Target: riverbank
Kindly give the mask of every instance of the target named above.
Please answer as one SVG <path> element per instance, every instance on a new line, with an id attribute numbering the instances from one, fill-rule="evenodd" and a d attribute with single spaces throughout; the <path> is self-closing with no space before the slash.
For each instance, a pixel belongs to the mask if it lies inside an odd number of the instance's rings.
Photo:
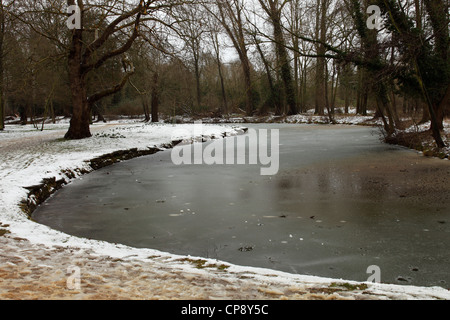
<path id="1" fill-rule="evenodd" d="M 287 124 L 346 125 L 352 125 L 378 127 L 380 132 L 383 132 L 383 124 L 380 118 L 374 118 L 375 114 L 372 110 L 365 116 L 356 114 L 356 108 L 350 108 L 348 113 L 344 112 L 343 108 L 337 108 L 333 118 L 333 123 L 327 115 L 315 115 L 313 109 L 301 114 L 290 116 L 277 116 L 273 115 L 261 116 L 245 116 L 237 114 L 233 114 L 222 117 L 212 117 L 169 116 L 162 116 L 160 123 L 165 124 L 191 124 L 197 121 L 207 124 L 214 124 L 218 125 L 229 124 L 237 125 L 271 123 Z M 434 157 L 442 159 L 450 159 L 450 119 L 444 119 L 444 129 L 441 133 L 446 147 L 441 149 L 437 148 L 431 132 L 431 122 L 418 124 L 409 118 L 400 118 L 402 128 L 398 129 L 394 135 L 390 137 L 384 137 L 384 142 L 389 144 L 402 146 L 417 151 L 427 157 Z M 104 116 L 111 124 L 126 123 L 142 123 L 143 116 L 122 117 L 116 116 Z M 58 117 L 56 121 L 60 125 L 68 124 L 70 119 L 62 117 Z M 13 119 L 6 123 L 16 124 L 20 123 L 20 119 Z M 47 126 L 50 120 L 44 125 Z M 108 124 L 101 124 L 104 126 Z"/>
<path id="2" fill-rule="evenodd" d="M 169 117 L 165 120 L 170 123 L 190 123 L 200 120 L 205 123 L 213 123 L 217 124 L 226 123 L 234 123 L 239 124 L 254 123 L 307 124 L 328 125 L 332 124 L 339 125 L 351 125 L 379 127 L 380 133 L 383 132 L 383 124 L 381 120 L 376 118 L 374 112 L 369 112 L 367 116 L 358 115 L 352 107 L 346 115 L 341 108 L 333 117 L 333 123 L 327 115 L 320 116 L 314 114 L 314 110 L 310 110 L 306 113 L 290 116 L 277 116 L 273 115 L 263 116 L 255 116 L 251 117 L 247 116 L 233 115 L 221 118 L 196 118 L 179 116 L 173 117 Z M 441 149 L 437 148 L 431 132 L 431 122 L 417 124 L 409 118 L 400 119 L 402 128 L 397 130 L 393 136 L 389 137 L 385 137 L 385 142 L 393 145 L 398 145 L 415 150 L 427 157 L 434 157 L 442 159 L 449 159 L 450 155 L 450 119 L 444 119 L 444 129 L 442 132 L 442 138 L 447 147 Z"/>
<path id="3" fill-rule="evenodd" d="M 89 161 L 121 150 L 162 148 L 173 141 L 172 133 L 175 127 L 171 125 L 147 125 L 140 123 L 112 123 L 107 125 L 97 124 L 92 129 L 95 137 L 82 141 L 65 141 L 60 138 L 67 128 L 67 124 L 47 125 L 45 131 L 39 132 L 29 127 L 8 127 L 7 131 L 0 133 L 0 154 L 3 160 L 0 169 L 2 207 L 0 211 L 0 244 L 2 248 L 0 256 L 0 298 L 7 299 L 235 299 L 450 299 L 450 292 L 442 288 L 429 288 L 375 284 L 359 284 L 341 280 L 295 275 L 269 270 L 236 266 L 209 259 L 176 256 L 149 249 L 137 249 L 115 244 L 76 238 L 30 221 L 19 205 L 28 195 L 27 187 L 40 184 L 43 178 L 69 181 L 82 178 L 83 174 L 93 171 Z M 238 134 L 241 128 L 228 125 L 205 125 L 206 131 L 203 138 Z M 73 267 L 80 267 L 80 289 L 70 290 L 67 285 Z"/>
<path id="4" fill-rule="evenodd" d="M 404 130 L 397 131 L 392 137 L 386 137 L 385 142 L 394 145 L 400 145 L 417 151 L 427 157 L 435 157 L 441 159 L 450 159 L 450 120 L 446 119 L 444 122 L 444 129 L 442 132 L 442 138 L 447 147 L 441 148 L 437 148 L 436 144 L 432 136 L 432 132 L 430 128 L 431 124 L 430 122 L 419 125 L 414 125 L 409 127 Z"/>

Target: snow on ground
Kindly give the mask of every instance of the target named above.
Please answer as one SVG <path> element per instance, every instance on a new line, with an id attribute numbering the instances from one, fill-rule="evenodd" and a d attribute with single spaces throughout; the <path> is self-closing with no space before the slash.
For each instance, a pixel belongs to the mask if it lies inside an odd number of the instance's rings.
<path id="1" fill-rule="evenodd" d="M 373 120 L 373 116 L 365 116 L 345 115 L 335 115 L 333 118 L 336 124 L 359 125 L 366 123 L 372 125 L 376 123 Z M 330 122 L 328 116 L 319 116 L 321 117 L 310 115 L 301 114 L 299 115 L 295 115 L 287 117 L 284 122 L 289 123 L 306 123 L 327 124 Z"/>
<path id="2" fill-rule="evenodd" d="M 444 124 L 443 122 L 444 129 L 442 132 L 442 139 L 446 146 L 438 151 L 441 155 L 446 157 L 448 159 L 450 155 L 450 119 L 444 119 Z M 431 126 L 431 121 L 419 124 L 414 124 L 402 131 L 399 131 L 399 133 L 413 133 L 418 134 L 426 132 L 430 130 Z M 422 140 L 422 146 L 424 150 L 430 150 L 435 149 L 436 144 L 434 140 L 430 133 L 427 139 Z"/>
<path id="3" fill-rule="evenodd" d="M 220 119 L 219 118 L 211 119 L 203 118 L 203 122 L 208 123 L 212 122 L 219 123 L 259 123 L 263 122 L 270 123 L 304 124 L 330 124 L 330 118 L 326 115 L 319 116 L 314 114 L 314 110 L 308 110 L 307 112 L 290 116 L 277 116 L 273 115 L 265 116 L 252 116 L 254 117 L 246 116 L 244 117 L 236 115 L 231 115 L 228 117 Z M 337 113 L 333 115 L 333 121 L 335 124 L 350 125 L 380 125 L 383 123 L 378 119 L 374 119 L 374 113 L 370 112 L 365 116 L 357 115 L 355 109 L 350 109 L 347 114 L 342 111 L 344 110 L 336 109 Z M 193 120 L 188 117 L 177 117 L 171 120 L 182 122 L 188 122 Z"/>
<path id="4" fill-rule="evenodd" d="M 164 145 L 172 141 L 174 130 L 182 129 L 191 130 L 193 125 L 148 124 L 122 121 L 92 125 L 93 138 L 80 141 L 66 141 L 61 139 L 69 126 L 64 121 L 54 125 L 47 124 L 44 131 L 37 131 L 31 126 L 8 126 L 4 132 L 0 132 L 0 182 L 0 248 L 0 299 L 232 299 L 236 300 L 245 299 L 450 299 L 450 292 L 442 288 L 428 288 L 367 283 L 363 285 L 348 281 L 290 274 L 271 270 L 238 266 L 214 260 L 195 257 L 182 257 L 150 249 L 138 249 L 104 242 L 78 238 L 56 231 L 32 221 L 21 211 L 19 204 L 28 194 L 23 187 L 39 184 L 44 177 L 71 180 L 63 173 L 67 168 L 76 173 L 76 169 L 92 170 L 85 161 L 116 151 L 134 148 L 143 149 Z M 241 133 L 241 128 L 230 125 L 204 125 L 204 137 L 220 137 L 224 134 L 231 136 Z M 81 286 L 73 290 L 68 285 L 74 266 L 80 269 Z"/>

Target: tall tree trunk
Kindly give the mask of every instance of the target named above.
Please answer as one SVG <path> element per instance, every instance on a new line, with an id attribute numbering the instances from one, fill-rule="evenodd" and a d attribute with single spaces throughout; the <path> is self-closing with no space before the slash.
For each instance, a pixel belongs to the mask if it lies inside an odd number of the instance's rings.
<path id="1" fill-rule="evenodd" d="M 52 123 L 55 124 L 56 124 L 56 117 L 55 113 L 53 100 L 51 100 L 50 105 L 50 112 L 52 120 Z"/>
<path id="2" fill-rule="evenodd" d="M 144 113 L 144 122 L 150 122 L 151 118 L 150 116 L 150 112 L 148 104 L 147 97 L 145 95 L 141 95 L 141 101 Z"/>
<path id="3" fill-rule="evenodd" d="M 255 111 L 254 92 L 251 74 L 251 64 L 248 55 L 248 51 L 244 31 L 242 11 L 244 7 L 243 2 L 239 1 L 228 2 L 226 1 L 216 0 L 217 9 L 219 9 L 220 17 L 217 17 L 224 28 L 238 54 L 241 64 L 243 72 L 246 93 L 246 114 L 251 117 Z"/>
<path id="4" fill-rule="evenodd" d="M 301 94 L 300 97 L 300 107 L 303 113 L 307 111 L 306 96 L 307 98 L 307 64 L 306 60 L 305 60 L 302 66 L 301 75 L 301 79 L 300 84 L 301 82 L 300 89 Z"/>
<path id="5" fill-rule="evenodd" d="M 282 7 L 280 7 L 277 0 L 268 0 L 268 7 L 263 0 L 259 0 L 262 6 L 270 18 L 273 28 L 276 52 L 279 60 L 280 74 L 283 86 L 287 107 L 287 115 L 294 115 L 298 113 L 296 98 L 296 93 L 289 57 L 286 49 L 282 26 L 281 23 L 281 13 Z"/>
<path id="6" fill-rule="evenodd" d="M 300 83 L 300 64 L 301 66 L 300 58 L 299 35 L 301 31 L 300 2 L 299 0 L 294 0 L 296 1 L 291 1 L 291 9 L 290 7 L 291 15 L 291 31 L 292 35 L 291 38 L 293 49 L 293 63 L 294 77 L 293 79 L 297 113 L 302 112 L 302 107 L 300 101 L 301 92 Z"/>
<path id="7" fill-rule="evenodd" d="M 392 104 L 388 96 L 388 93 L 387 88 L 384 82 L 380 80 L 375 86 L 375 91 L 377 98 L 381 105 L 380 104 L 381 109 L 380 111 L 381 113 L 386 112 L 388 119 L 388 123 L 385 122 L 385 129 L 389 136 L 396 132 L 395 131 L 395 122 L 392 108 Z"/>
<path id="8" fill-rule="evenodd" d="M 415 8 L 415 13 L 416 27 L 418 30 L 422 30 L 422 3 L 421 5 L 422 0 L 414 0 Z"/>
<path id="9" fill-rule="evenodd" d="M 294 52 L 294 58 L 293 56 L 294 64 L 294 87 L 296 106 L 296 113 L 298 113 L 302 111 L 300 107 L 299 98 L 300 87 L 299 74 L 300 58 L 298 53 L 299 49 L 298 42 L 298 37 L 296 43 L 294 43 L 294 47 L 298 50 Z"/>
<path id="10" fill-rule="evenodd" d="M 276 91 L 273 77 L 271 71 L 269 63 L 266 58 L 258 40 L 257 40 L 255 35 L 254 39 L 257 51 L 259 53 L 265 69 L 269 86 L 270 91 L 269 96 L 269 103 L 275 107 L 275 115 L 280 116 L 282 113 L 281 103 L 279 97 L 279 93 Z"/>
<path id="11" fill-rule="evenodd" d="M 220 82 L 222 99 L 222 107 L 220 108 L 220 112 L 223 116 L 223 114 L 228 114 L 228 103 L 226 94 L 224 77 L 223 75 L 222 64 L 220 56 L 220 47 L 218 37 L 218 32 L 214 32 L 211 36 L 215 53 L 218 72 Z"/>
<path id="12" fill-rule="evenodd" d="M 3 5 L 3 1 L 0 0 L 0 130 L 4 130 L 5 126 L 5 114 L 4 83 L 3 79 L 4 73 L 4 44 L 5 22 L 5 18 Z"/>
<path id="13" fill-rule="evenodd" d="M 66 139 L 74 140 L 87 138 L 92 136 L 90 129 L 90 116 L 91 112 L 89 105 L 87 101 L 87 94 L 86 85 L 84 79 L 80 78 L 75 75 L 70 75 L 71 83 L 72 105 L 72 116 L 69 129 L 65 136 Z"/>
<path id="14" fill-rule="evenodd" d="M 398 114 L 398 112 L 397 101 L 396 96 L 394 92 L 391 92 L 392 98 L 392 105 L 394 120 L 396 127 L 399 127 L 401 124 L 400 118 Z"/>
<path id="15" fill-rule="evenodd" d="M 223 116 L 223 114 L 228 114 L 229 110 L 228 109 L 228 104 L 226 92 L 225 87 L 225 83 L 222 69 L 222 65 L 220 59 L 220 57 L 218 61 L 217 60 L 218 67 L 218 71 L 221 89 L 222 101 L 222 109 L 221 107 L 220 112 Z"/>
<path id="16" fill-rule="evenodd" d="M 362 80 L 363 76 L 362 74 L 364 71 L 364 70 L 361 66 L 357 66 L 357 79 L 356 98 L 356 114 L 361 114 L 362 95 L 363 89 L 363 84 Z"/>
<path id="17" fill-rule="evenodd" d="M 317 0 L 316 25 L 316 39 L 321 42 L 316 45 L 317 49 L 317 54 L 315 84 L 315 113 L 319 115 L 324 115 L 325 106 L 326 104 L 325 97 L 326 83 L 325 66 L 326 60 L 324 56 L 326 52 L 324 44 L 326 40 L 326 17 L 328 5 L 327 0 Z"/>
<path id="18" fill-rule="evenodd" d="M 152 122 L 155 123 L 159 122 L 159 76 L 157 71 L 155 71 L 153 76 L 153 80 L 151 98 L 151 104 Z"/>
<path id="19" fill-rule="evenodd" d="M 361 40 L 361 44 L 364 54 L 364 59 L 374 65 L 378 65 L 380 60 L 380 51 L 377 36 L 377 30 L 369 30 L 366 21 L 366 16 L 361 9 L 361 5 L 358 0 L 351 0 L 352 11 L 352 15 Z M 395 131 L 395 127 L 391 102 L 390 101 L 388 95 L 387 87 L 385 81 L 380 76 L 377 69 L 373 67 L 367 67 L 364 74 L 372 83 L 372 88 L 376 96 L 377 102 L 377 116 L 381 116 L 383 120 L 385 129 L 388 135 L 392 135 Z M 386 121 L 384 113 L 386 111 L 389 122 Z M 361 85 L 365 85 L 367 81 L 363 80 Z M 371 1 L 365 1 L 367 6 Z M 364 95 L 368 93 L 365 91 Z"/>
<path id="20" fill-rule="evenodd" d="M 23 125 L 23 126 L 28 124 L 28 106 L 24 105 L 22 105 L 18 108 L 20 119 L 20 124 Z"/>
<path id="21" fill-rule="evenodd" d="M 202 104 L 201 82 L 200 68 L 199 61 L 199 57 L 195 57 L 194 60 L 194 69 L 196 85 L 196 102 L 197 112 L 199 112 L 201 108 Z"/>
<path id="22" fill-rule="evenodd" d="M 87 100 L 87 95 L 86 76 L 83 72 L 82 68 L 83 34 L 83 29 L 74 29 L 72 32 L 72 39 L 68 59 L 68 69 L 72 103 L 72 116 L 69 129 L 65 136 L 66 139 L 84 139 L 92 136 L 89 126 L 90 126 L 90 106 Z"/>
<path id="23" fill-rule="evenodd" d="M 444 108 L 446 105 L 446 100 L 448 96 L 448 84 L 450 81 L 450 59 L 449 55 L 450 49 L 450 36 L 448 10 L 449 10 L 448 3 L 446 5 L 445 0 L 424 0 L 426 10 L 430 18 L 436 44 L 435 46 L 435 50 L 439 57 L 442 73 L 442 77 L 439 88 L 434 96 L 430 99 L 433 106 L 434 112 L 436 119 L 436 123 L 434 124 L 437 128 L 432 130 L 434 132 L 438 130 L 443 130 Z M 433 121 L 433 112 L 431 112 L 432 123 Z"/>
<path id="24" fill-rule="evenodd" d="M 331 104 L 330 109 L 331 107 L 332 114 L 335 114 L 335 110 L 336 100 L 338 88 L 338 84 L 340 80 L 340 69 L 338 65 L 337 66 L 335 61 L 333 61 L 333 72 L 331 78 Z"/>
<path id="25" fill-rule="evenodd" d="M 334 73 L 331 79 L 332 88 L 331 86 L 331 94 L 330 94 L 328 86 L 328 81 L 325 82 L 325 104 L 327 112 L 327 113 L 330 123 L 337 123 L 334 119 L 334 102 L 332 102 L 333 98 L 333 89 L 334 77 Z M 326 63 L 326 74 L 328 74 L 329 73 L 328 68 Z M 331 102 L 330 99 L 330 95 L 331 97 Z"/>
<path id="26" fill-rule="evenodd" d="M 350 77 L 350 67 L 347 63 L 342 66 L 342 75 L 339 81 L 339 83 L 342 89 L 342 84 L 344 87 L 344 93 L 343 91 L 344 97 L 344 106 L 345 114 L 349 114 L 350 98 Z"/>
<path id="27" fill-rule="evenodd" d="M 246 92 L 246 113 L 248 116 L 252 116 L 255 110 L 253 86 L 251 76 L 251 67 L 250 62 L 247 57 L 244 61 L 241 61 L 242 65 L 244 77 Z"/>
<path id="28" fill-rule="evenodd" d="M 280 60 L 281 73 L 281 77 L 283 82 L 283 86 L 285 94 L 287 106 L 287 115 L 294 115 L 298 113 L 295 90 L 289 59 L 284 43 L 281 26 L 278 21 L 274 27 L 276 35 L 275 36 L 276 40 L 278 37 L 276 48 L 277 46 L 278 56 Z"/>
<path id="29" fill-rule="evenodd" d="M 444 97 L 441 102 L 440 111 L 441 109 L 443 113 L 442 117 L 444 118 L 446 116 L 450 116 L 450 83 L 447 88 L 446 93 L 444 96 Z"/>

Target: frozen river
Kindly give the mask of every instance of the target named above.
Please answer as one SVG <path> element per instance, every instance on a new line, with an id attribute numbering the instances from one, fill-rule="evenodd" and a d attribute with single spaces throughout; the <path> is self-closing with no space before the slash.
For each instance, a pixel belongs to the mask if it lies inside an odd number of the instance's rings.
<path id="1" fill-rule="evenodd" d="M 249 125 L 253 128 L 280 129 L 280 170 L 276 176 L 260 176 L 260 165 L 191 165 L 175 166 L 171 160 L 171 151 L 165 151 L 151 156 L 135 159 L 96 171 L 65 187 L 34 212 L 33 220 L 72 235 L 143 248 L 150 248 L 178 254 L 212 258 L 240 265 L 269 268 L 294 273 L 366 281 L 370 275 L 366 272 L 369 266 L 377 266 L 381 272 L 381 281 L 387 283 L 450 287 L 450 167 L 448 161 L 425 158 L 411 151 L 381 143 L 376 128 L 363 127 L 297 125 Z"/>

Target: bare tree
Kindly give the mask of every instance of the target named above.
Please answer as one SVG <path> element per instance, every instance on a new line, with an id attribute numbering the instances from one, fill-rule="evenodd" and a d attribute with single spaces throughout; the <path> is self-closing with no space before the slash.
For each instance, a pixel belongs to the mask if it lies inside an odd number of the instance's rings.
<path id="1" fill-rule="evenodd" d="M 301 31 L 302 25 L 303 24 L 302 9 L 300 6 L 300 0 L 296 0 L 292 1 L 289 1 L 289 13 L 288 20 L 289 26 L 288 26 L 291 31 L 291 40 L 293 48 L 293 59 L 294 81 L 296 92 L 296 101 L 300 111 L 304 111 L 304 101 L 300 98 L 302 97 L 301 80 L 301 69 L 302 65 L 301 58 L 299 54 L 300 48 L 300 43 L 298 35 Z"/>
<path id="2" fill-rule="evenodd" d="M 326 68 L 326 59 L 324 56 L 327 50 L 324 44 L 326 43 L 327 27 L 327 15 L 328 9 L 330 2 L 329 0 L 317 0 L 316 15 L 316 41 L 317 39 L 316 46 L 317 57 L 316 64 L 315 87 L 315 110 L 316 114 L 323 115 L 326 105 L 326 83 L 327 79 Z"/>
<path id="3" fill-rule="evenodd" d="M 139 30 L 139 26 L 142 15 L 147 13 L 150 5 L 143 1 L 140 1 L 139 5 L 118 15 L 115 19 L 110 22 L 99 37 L 89 43 L 85 38 L 86 28 L 83 24 L 87 9 L 82 0 L 67 0 L 68 7 L 77 5 L 80 11 L 81 28 L 75 28 L 72 32 L 72 36 L 69 47 L 68 60 L 68 68 L 73 107 L 72 108 L 72 117 L 69 129 L 65 136 L 66 139 L 83 139 L 91 136 L 89 127 L 90 123 L 91 108 L 94 103 L 107 96 L 118 92 L 126 83 L 133 72 L 133 68 L 128 65 L 126 59 L 123 60 L 125 74 L 121 82 L 107 89 L 88 96 L 87 77 L 90 72 L 101 67 L 107 60 L 123 54 L 130 48 L 134 41 L 138 36 Z M 131 34 L 127 37 L 122 45 L 114 49 L 101 52 L 110 37 L 124 28 L 124 23 L 132 28 Z"/>
<path id="4" fill-rule="evenodd" d="M 206 18 L 201 6 L 195 5 L 179 7 L 178 21 L 179 19 L 178 28 L 178 33 L 182 40 L 184 41 L 186 50 L 185 51 L 189 52 L 192 62 L 195 79 L 196 97 L 196 106 L 199 111 L 202 104 L 201 71 L 201 59 L 203 51 L 204 39 L 204 35 L 207 31 Z"/>
<path id="5" fill-rule="evenodd" d="M 264 67 L 267 78 L 269 89 L 270 90 L 268 100 L 263 107 L 262 113 L 266 113 L 266 107 L 274 107 L 275 111 L 275 115 L 279 116 L 283 114 L 283 106 L 277 84 L 276 85 L 276 80 L 272 74 L 273 72 L 272 67 L 270 62 L 266 56 L 262 47 L 261 39 L 258 38 L 256 31 L 252 33 L 254 43 L 259 54 Z"/>
<path id="6" fill-rule="evenodd" d="M 252 67 L 248 55 L 248 47 L 245 32 L 245 18 L 244 14 L 245 4 L 243 0 L 229 0 L 231 1 L 216 0 L 215 2 L 217 10 L 209 9 L 210 14 L 216 17 L 221 23 L 238 54 L 241 64 L 243 72 L 246 92 L 246 111 L 247 115 L 253 115 L 256 108 L 254 100 L 254 90 L 252 80 Z"/>
<path id="7" fill-rule="evenodd" d="M 61 0 L 48 2 L 43 0 L 35 1 L 26 1 L 20 3 L 13 14 L 22 22 L 26 24 L 36 33 L 53 41 L 66 57 L 72 104 L 72 117 L 69 129 L 65 136 L 68 139 L 82 139 L 91 136 L 89 126 L 92 107 L 100 100 L 116 93 L 124 87 L 134 72 L 134 67 L 126 54 L 140 34 L 142 27 L 149 21 L 165 25 L 170 25 L 171 10 L 176 6 L 187 5 L 193 1 L 141 0 L 133 3 L 125 0 L 117 0 L 113 2 L 104 0 L 94 2 L 79 0 L 69 0 L 65 3 Z M 112 59 L 116 65 L 123 66 L 119 80 L 114 84 L 105 85 L 97 91 L 93 91 L 94 87 L 89 84 L 90 75 L 105 67 Z M 79 23 L 68 30 L 66 24 L 68 19 Z M 66 13 L 67 8 L 77 10 Z M 68 38 L 63 36 L 68 34 Z"/>
<path id="8" fill-rule="evenodd" d="M 220 86 L 222 98 L 222 104 L 220 110 L 221 115 L 229 113 L 228 101 L 226 92 L 225 87 L 225 82 L 223 68 L 223 64 L 221 60 L 221 46 L 219 38 L 221 29 L 220 24 L 217 20 L 213 18 L 208 20 L 209 28 L 209 34 L 217 66 L 217 70 L 220 82 Z"/>
<path id="9" fill-rule="evenodd" d="M 450 66 L 449 51 L 450 45 L 448 9 L 448 4 L 443 0 L 424 0 L 425 7 L 432 30 L 432 36 L 425 38 L 425 30 L 417 30 L 412 23 L 413 20 L 418 21 L 417 17 L 411 18 L 400 3 L 392 0 L 381 1 L 377 1 L 382 10 L 387 16 L 386 22 L 391 28 L 392 37 L 396 37 L 397 45 L 402 45 L 400 58 L 404 63 L 404 69 L 409 71 L 411 75 L 416 87 L 421 91 L 422 97 L 428 108 L 431 121 L 431 132 L 439 149 L 445 146 L 440 131 L 443 127 L 444 110 L 446 105 L 448 105 L 450 100 Z M 429 43 L 430 39 L 434 39 L 434 44 Z"/>
<path id="10" fill-rule="evenodd" d="M 283 85 L 287 106 L 287 115 L 294 115 L 298 113 L 296 98 L 296 92 L 293 79 L 289 56 L 287 51 L 283 32 L 282 21 L 281 22 L 283 8 L 289 1 L 269 0 L 258 0 L 261 6 L 268 16 L 273 28 L 273 39 L 274 37 L 276 51 L 279 62 L 280 73 Z"/>

